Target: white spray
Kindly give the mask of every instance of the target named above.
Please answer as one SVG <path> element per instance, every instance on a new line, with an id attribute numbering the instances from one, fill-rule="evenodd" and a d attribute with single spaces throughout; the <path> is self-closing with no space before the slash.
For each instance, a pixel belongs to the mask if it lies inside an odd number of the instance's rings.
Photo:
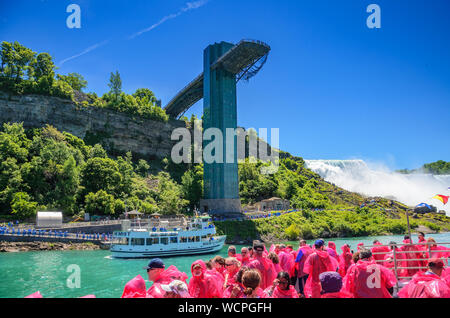
<path id="1" fill-rule="evenodd" d="M 419 173 L 407 174 L 402 174 L 390 171 L 386 167 L 370 165 L 370 167 L 362 160 L 305 160 L 307 167 L 321 176 L 327 181 L 349 191 L 360 193 L 369 196 L 380 196 L 397 200 L 410 206 L 414 206 L 422 202 L 433 205 L 439 210 L 445 210 L 446 214 L 450 216 L 450 203 L 444 206 L 439 200 L 431 198 L 437 194 L 450 195 L 449 187 L 450 185 L 450 175 L 436 175 Z"/>

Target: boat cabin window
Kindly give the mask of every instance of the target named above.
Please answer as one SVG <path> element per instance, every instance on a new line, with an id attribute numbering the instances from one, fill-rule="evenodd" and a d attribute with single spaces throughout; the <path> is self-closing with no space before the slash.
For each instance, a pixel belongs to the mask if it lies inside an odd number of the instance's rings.
<path id="1" fill-rule="evenodd" d="M 132 238 L 131 241 L 131 245 L 145 245 L 145 239 L 143 238 Z"/>
<path id="2" fill-rule="evenodd" d="M 171 244 L 175 244 L 178 243 L 177 237 L 170 237 L 170 242 Z"/>
<path id="3" fill-rule="evenodd" d="M 194 237 L 189 237 L 188 240 L 188 242 L 194 242 Z"/>
<path id="4" fill-rule="evenodd" d="M 167 245 L 168 243 L 168 238 L 167 237 L 164 237 L 160 238 L 160 244 L 162 244 Z"/>
<path id="5" fill-rule="evenodd" d="M 182 243 L 186 243 L 188 241 L 187 237 L 181 237 L 180 242 Z"/>
<path id="6" fill-rule="evenodd" d="M 121 245 L 128 245 L 129 243 L 129 239 L 127 238 L 117 238 L 114 240 L 114 244 Z"/>
<path id="7" fill-rule="evenodd" d="M 196 236 L 195 238 L 195 242 L 200 242 L 200 236 Z"/>

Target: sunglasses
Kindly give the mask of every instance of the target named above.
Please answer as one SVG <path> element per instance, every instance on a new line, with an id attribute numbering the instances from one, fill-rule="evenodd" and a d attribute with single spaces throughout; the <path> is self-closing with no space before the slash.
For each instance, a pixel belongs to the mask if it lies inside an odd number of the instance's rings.
<path id="1" fill-rule="evenodd" d="M 279 281 L 279 284 L 283 285 L 287 285 L 289 283 L 286 281 Z"/>
<path id="2" fill-rule="evenodd" d="M 231 266 L 235 264 L 232 263 L 230 264 L 223 264 L 226 266 Z"/>

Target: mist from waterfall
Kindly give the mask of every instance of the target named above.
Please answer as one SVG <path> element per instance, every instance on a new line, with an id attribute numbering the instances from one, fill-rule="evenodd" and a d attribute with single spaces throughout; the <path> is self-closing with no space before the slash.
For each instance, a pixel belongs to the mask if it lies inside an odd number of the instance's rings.
<path id="1" fill-rule="evenodd" d="M 313 171 L 317 173 L 327 181 L 349 191 L 360 193 L 369 196 L 380 196 L 390 199 L 394 199 L 410 206 L 414 206 L 422 202 L 433 205 L 439 210 L 445 210 L 446 214 L 450 216 L 450 203 L 444 206 L 441 201 L 431 198 L 437 194 L 450 195 L 450 175 L 436 175 L 420 173 L 404 174 L 393 172 L 381 165 L 369 165 L 362 160 L 305 160 L 306 166 Z"/>

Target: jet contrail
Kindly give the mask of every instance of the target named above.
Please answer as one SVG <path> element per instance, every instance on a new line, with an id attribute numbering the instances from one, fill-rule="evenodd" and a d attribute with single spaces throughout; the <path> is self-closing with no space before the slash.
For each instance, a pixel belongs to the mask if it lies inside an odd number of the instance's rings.
<path id="1" fill-rule="evenodd" d="M 80 53 L 65 59 L 60 62 L 59 63 L 58 65 L 60 66 L 66 62 L 88 53 L 93 50 L 98 48 L 108 43 L 109 41 L 110 40 L 105 40 L 105 41 L 95 44 L 89 47 Z"/>
<path id="2" fill-rule="evenodd" d="M 205 5 L 209 0 L 198 0 L 200 1 L 190 2 L 186 3 L 186 6 L 182 8 L 176 13 L 171 14 L 164 17 L 158 22 L 145 29 L 142 30 L 130 36 L 129 39 L 132 39 L 146 32 L 150 31 L 154 29 L 168 20 L 173 19 L 188 11 L 196 9 L 201 7 Z"/>

